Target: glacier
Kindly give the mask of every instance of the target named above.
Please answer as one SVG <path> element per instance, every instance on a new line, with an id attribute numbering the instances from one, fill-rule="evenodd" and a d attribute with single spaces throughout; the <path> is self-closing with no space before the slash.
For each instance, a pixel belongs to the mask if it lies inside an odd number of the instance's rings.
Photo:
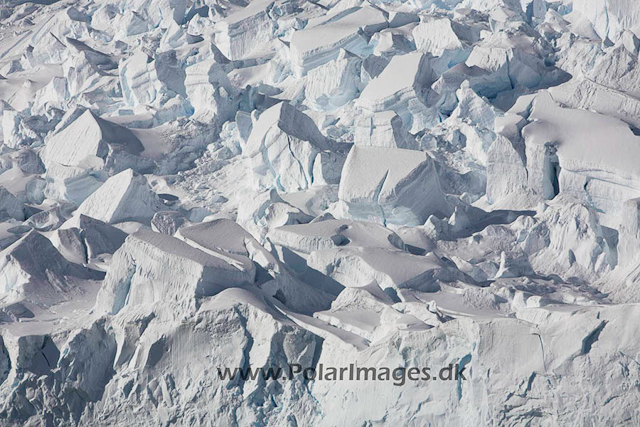
<path id="1" fill-rule="evenodd" d="M 9 0 L 0 4 L 0 426 L 393 426 L 638 426 L 640 415 L 640 2 L 629 0 Z"/>

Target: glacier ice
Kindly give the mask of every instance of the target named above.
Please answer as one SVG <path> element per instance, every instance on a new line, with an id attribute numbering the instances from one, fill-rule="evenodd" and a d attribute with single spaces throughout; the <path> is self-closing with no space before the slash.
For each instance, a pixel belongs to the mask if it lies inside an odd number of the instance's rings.
<path id="1" fill-rule="evenodd" d="M 108 179 L 78 207 L 78 213 L 109 223 L 114 223 L 134 220 L 149 222 L 155 213 L 161 208 L 162 203 L 158 196 L 151 190 L 145 177 L 128 168 Z"/>
<path id="2" fill-rule="evenodd" d="M 640 213 L 640 65 L 640 7 L 635 0 L 170 0 L 94 1 L 8 0 L 0 8 L 0 426 L 182 425 L 277 426 L 395 425 L 476 426 L 639 425 Z M 293 365 L 302 368 L 283 377 L 220 376 L 219 370 L 280 369 L 287 375 Z M 305 375 L 333 368 L 366 372 L 365 378 L 324 379 Z M 465 374 L 450 381 L 436 375 L 443 367 L 457 367 Z M 403 375 L 371 379 L 368 374 L 385 368 Z M 414 380 L 412 369 L 431 368 L 432 378 Z"/>
<path id="3" fill-rule="evenodd" d="M 96 310 L 117 313 L 126 306 L 152 303 L 157 300 L 165 300 L 182 308 L 197 306 L 200 298 L 217 293 L 227 287 L 240 285 L 253 282 L 255 270 L 249 269 L 238 260 L 232 258 L 228 260 L 220 256 L 216 256 L 184 243 L 173 237 L 145 230 L 140 230 L 129 236 L 112 261 L 105 283 L 97 297 Z"/>
<path id="4" fill-rule="evenodd" d="M 352 147 L 344 166 L 340 185 L 339 196 L 344 216 L 386 224 L 420 225 L 424 223 L 429 215 L 443 216 L 449 213 L 451 209 L 441 188 L 433 159 L 426 153 L 407 149 L 358 146 Z"/>
<path id="5" fill-rule="evenodd" d="M 344 147 L 330 140 L 320 132 L 311 118 L 286 102 L 280 102 L 262 113 L 254 125 L 243 150 L 243 155 L 247 157 L 253 168 L 259 187 L 276 188 L 281 191 L 290 192 L 308 188 L 317 182 L 334 184 L 338 182 L 344 158 Z"/>
<path id="6" fill-rule="evenodd" d="M 364 59 L 373 53 L 368 39 L 373 33 L 387 27 L 389 24 L 382 11 L 370 6 L 355 6 L 344 9 L 337 9 L 324 16 L 318 16 L 309 21 L 301 31 L 294 32 L 291 38 L 291 59 L 294 71 L 298 75 L 304 75 L 310 70 L 338 57 L 342 48 Z"/>
<path id="7" fill-rule="evenodd" d="M 100 277 L 81 266 L 68 262 L 53 245 L 48 239 L 36 231 L 31 231 L 18 241 L 7 248 L 2 253 L 2 303 L 4 315 L 12 313 L 12 305 L 19 304 L 26 307 L 31 306 L 30 312 L 51 306 L 73 298 L 73 294 L 82 294 L 87 292 L 87 286 L 83 284 L 82 279 L 95 278 Z"/>
<path id="8" fill-rule="evenodd" d="M 139 162 L 144 168 L 144 162 L 136 159 L 137 155 L 144 151 L 144 147 L 138 138 L 129 129 L 110 122 L 94 115 L 90 110 L 86 110 L 83 114 L 62 130 L 48 140 L 43 154 L 44 160 L 49 167 L 53 163 L 63 166 L 75 167 L 84 166 L 96 169 L 101 169 L 94 160 L 101 161 L 95 158 L 101 159 L 106 170 L 117 173 L 123 169 L 123 165 Z"/>

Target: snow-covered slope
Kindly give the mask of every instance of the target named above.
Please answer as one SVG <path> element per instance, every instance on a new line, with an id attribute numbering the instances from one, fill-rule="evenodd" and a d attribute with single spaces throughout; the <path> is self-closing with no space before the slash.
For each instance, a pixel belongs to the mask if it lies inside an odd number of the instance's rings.
<path id="1" fill-rule="evenodd" d="M 640 12 L 637 0 L 42 0 L 9 0 L 0 5 L 0 426 L 638 426 L 640 421 Z"/>

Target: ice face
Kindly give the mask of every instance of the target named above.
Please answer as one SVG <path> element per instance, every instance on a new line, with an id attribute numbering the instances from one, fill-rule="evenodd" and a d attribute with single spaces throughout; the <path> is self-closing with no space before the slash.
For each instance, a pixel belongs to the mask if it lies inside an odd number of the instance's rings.
<path id="1" fill-rule="evenodd" d="M 0 425 L 183 425 L 274 426 L 401 425 L 640 425 L 637 390 L 640 325 L 640 89 L 640 3 L 634 0 L 250 0 L 8 1 L 0 9 Z M 281 369 L 287 377 L 223 377 L 220 370 Z M 342 368 L 347 378 L 305 378 L 305 374 Z M 366 377 L 349 378 L 350 369 Z"/>
<path id="2" fill-rule="evenodd" d="M 339 198 L 345 209 L 345 214 L 354 218 L 387 224 L 419 225 L 424 223 L 429 215 L 434 214 L 443 216 L 449 213 L 450 209 L 441 190 L 434 162 L 428 154 L 418 151 L 394 148 L 370 147 L 353 146 L 344 167 L 340 185 Z"/>

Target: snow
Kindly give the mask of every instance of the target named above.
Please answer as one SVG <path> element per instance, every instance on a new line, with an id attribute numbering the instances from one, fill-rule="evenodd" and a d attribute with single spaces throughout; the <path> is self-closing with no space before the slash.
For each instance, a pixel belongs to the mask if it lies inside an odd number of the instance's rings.
<path id="1" fill-rule="evenodd" d="M 360 59 L 344 50 L 342 50 L 340 55 L 336 59 L 311 70 L 307 73 L 306 80 L 305 94 L 314 109 L 331 111 L 342 106 L 356 97 L 358 92 Z"/>
<path id="2" fill-rule="evenodd" d="M 340 49 L 344 49 L 361 57 L 366 57 L 371 53 L 366 36 L 388 26 L 386 19 L 381 11 L 372 7 L 355 7 L 317 18 L 311 22 L 301 31 L 294 32 L 291 41 L 291 59 L 293 67 L 299 75 L 304 75 L 310 70 L 334 59 L 339 55 Z"/>
<path id="3" fill-rule="evenodd" d="M 127 236 L 125 232 L 106 223 L 82 214 L 77 214 L 61 225 L 60 230 L 78 230 L 83 240 L 87 258 L 89 260 L 93 259 L 102 254 L 113 254 L 124 242 Z"/>
<path id="4" fill-rule="evenodd" d="M 307 261 L 310 267 L 327 275 L 346 287 L 362 287 L 374 281 L 384 290 L 390 289 L 394 291 L 404 288 L 408 288 L 425 292 L 431 292 L 438 289 L 434 276 L 441 266 L 440 260 L 434 255 L 422 257 L 399 251 L 393 252 L 376 248 L 367 248 L 363 250 L 347 248 L 314 252 Z"/>
<path id="5" fill-rule="evenodd" d="M 424 152 L 394 148 L 353 146 L 344 165 L 340 186 L 339 196 L 345 215 L 350 217 L 378 222 L 385 224 L 397 224 L 418 225 L 424 223 L 429 215 L 441 216 L 450 213 L 450 208 L 442 192 L 432 158 Z"/>
<path id="6" fill-rule="evenodd" d="M 0 288 L 2 292 L 0 299 L 5 312 L 9 305 L 18 303 L 23 305 L 32 306 L 32 310 L 46 308 L 63 302 L 83 293 L 82 279 L 88 279 L 92 277 L 90 273 L 79 266 L 69 263 L 56 249 L 48 239 L 36 231 L 32 231 L 16 242 L 2 251 L 2 267 L 3 273 Z"/>
<path id="7" fill-rule="evenodd" d="M 392 111 L 384 111 L 370 115 L 365 115 L 361 116 L 356 119 L 356 131 L 354 137 L 354 144 L 383 147 L 392 147 L 414 149 L 417 144 L 415 140 L 404 127 L 402 118 Z"/>
<path id="8" fill-rule="evenodd" d="M 46 148 L 43 156 L 47 164 L 56 163 L 65 166 L 81 166 L 89 162 L 92 157 L 102 158 L 106 167 L 118 172 L 119 163 L 117 158 L 120 153 L 125 156 L 129 155 L 134 156 L 141 153 L 144 149 L 141 143 L 130 130 L 95 116 L 90 110 L 86 110 L 83 114 L 62 130 L 47 141 Z"/>
<path id="9" fill-rule="evenodd" d="M 602 39 L 609 38 L 614 41 L 616 41 L 624 29 L 636 29 L 640 23 L 640 9 L 637 4 L 630 0 L 608 0 L 603 2 L 599 2 L 594 0 L 588 0 L 581 2 L 576 2 L 574 5 L 575 12 L 579 13 L 588 19 L 592 24 L 594 29 Z"/>
<path id="10" fill-rule="evenodd" d="M 236 286 L 253 282 L 252 272 L 242 270 L 220 258 L 211 255 L 169 236 L 144 230 L 140 230 L 127 238 L 124 244 L 115 254 L 103 286 L 97 298 L 96 309 L 115 314 L 125 307 L 151 303 L 155 301 L 170 301 L 178 307 L 195 307 L 198 298 L 214 294 L 229 286 Z"/>
<path id="11" fill-rule="evenodd" d="M 281 102 L 263 112 L 255 123 L 242 154 L 248 158 L 258 181 L 259 187 L 274 188 L 290 192 L 309 188 L 317 181 L 324 183 L 337 183 L 343 160 L 342 148 L 321 134 L 311 118 L 286 102 Z"/>
<path id="12" fill-rule="evenodd" d="M 388 110 L 392 110 L 400 116 L 405 126 L 410 132 L 415 133 L 432 119 L 424 102 L 424 93 L 426 88 L 433 83 L 434 77 L 429 58 L 418 51 L 400 55 L 393 56 L 388 64 L 380 74 L 369 82 L 357 100 L 357 105 L 368 111 L 377 112 Z"/>
<path id="13" fill-rule="evenodd" d="M 156 194 L 152 192 L 145 177 L 136 173 L 130 168 L 110 178 L 78 207 L 78 213 L 109 223 L 117 223 L 131 220 L 150 221 L 155 212 L 159 210 L 161 203 Z"/>
<path id="14" fill-rule="evenodd" d="M 280 302 L 297 311 L 306 312 L 312 309 L 324 308 L 329 305 L 330 297 L 325 292 L 316 289 L 290 275 L 283 264 L 263 247 L 246 231 L 239 224 L 227 219 L 219 219 L 182 228 L 178 231 L 177 236 L 192 245 L 212 255 L 220 258 L 253 275 L 263 291 L 277 297 Z"/>
<path id="15" fill-rule="evenodd" d="M 307 254 L 320 250 L 337 248 L 342 246 L 379 247 L 389 249 L 404 249 L 404 243 L 393 231 L 374 223 L 345 220 L 328 219 L 323 221 L 306 224 L 291 225 L 279 227 L 272 230 L 267 237 L 272 243 L 287 247 L 300 253 Z"/>
<path id="16" fill-rule="evenodd" d="M 23 207 L 19 200 L 11 193 L 4 187 L 0 187 L 0 211 L 4 216 L 20 220 L 24 219 L 24 214 Z"/>
<path id="17" fill-rule="evenodd" d="M 177 425 L 272 426 L 401 425 L 640 425 L 637 395 L 640 303 L 640 90 L 640 8 L 633 0 L 318 0 L 237 0 L 9 1 L 0 7 L 0 425 L 12 426 Z M 291 363 L 317 370 L 389 371 L 387 378 L 306 379 L 301 371 L 286 378 L 221 378 L 217 369 L 279 368 L 288 373 Z M 446 381 L 437 375 L 442 367 L 464 367 L 465 377 Z M 411 378 L 420 368 L 430 368 L 430 378 Z"/>
<path id="18" fill-rule="evenodd" d="M 535 99 L 529 118 L 532 122 L 523 128 L 522 133 L 526 145 L 527 167 L 529 174 L 529 187 L 546 199 L 553 198 L 556 191 L 584 198 L 601 213 L 603 223 L 608 226 L 617 226 L 623 202 L 633 197 L 637 192 L 633 183 L 637 178 L 637 169 L 633 157 L 637 155 L 640 140 L 626 124 L 616 119 L 590 112 L 559 107 L 548 94 L 542 93 Z M 544 160 L 556 155 L 558 165 L 555 172 L 545 172 L 544 163 L 555 160 Z M 559 190 L 554 190 L 546 174 L 556 173 L 558 182 Z M 626 153 L 622 158 L 612 154 L 616 152 Z M 608 148 L 603 151 L 604 143 Z M 549 154 L 551 149 L 555 154 Z"/>
<path id="19" fill-rule="evenodd" d="M 448 19 L 445 18 L 441 19 L 431 19 L 422 22 L 412 30 L 417 49 L 430 53 L 435 56 L 442 56 L 447 51 L 462 51 L 465 47 L 463 43 L 467 31 L 463 26 Z"/>
<path id="20" fill-rule="evenodd" d="M 224 260 L 249 276 L 255 279 L 255 267 L 252 262 L 248 257 L 249 253 L 245 250 L 239 249 L 237 243 L 232 241 L 239 239 L 234 234 L 242 235 L 247 233 L 238 225 L 233 226 L 222 220 L 210 222 L 198 224 L 182 228 L 178 230 L 177 237 L 182 239 L 191 245 L 213 256 Z M 226 227 L 218 225 L 219 222 L 223 222 Z M 217 234 L 221 232 L 225 234 L 221 236 Z M 229 244 L 233 245 L 229 250 Z"/>
<path id="21" fill-rule="evenodd" d="M 250 2 L 247 6 L 223 19 L 217 23 L 216 28 L 215 40 L 219 49 L 228 59 L 235 60 L 240 59 L 247 55 L 258 43 L 268 41 L 272 35 L 272 22 L 266 9 L 270 6 L 271 0 L 260 0 Z"/>
<path id="22" fill-rule="evenodd" d="M 428 62 L 421 53 L 416 52 L 408 54 L 394 57 L 380 75 L 371 81 L 367 86 L 358 101 L 365 107 L 373 111 L 387 109 L 395 102 L 399 101 L 404 96 L 417 96 L 416 90 L 418 86 L 428 85 L 430 77 L 429 66 Z"/>

